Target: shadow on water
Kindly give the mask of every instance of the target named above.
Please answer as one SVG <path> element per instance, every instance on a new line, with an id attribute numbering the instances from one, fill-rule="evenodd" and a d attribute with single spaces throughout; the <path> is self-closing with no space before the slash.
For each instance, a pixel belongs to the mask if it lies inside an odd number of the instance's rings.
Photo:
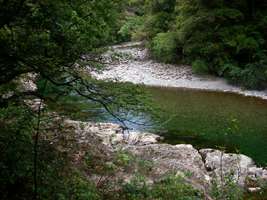
<path id="1" fill-rule="evenodd" d="M 252 97 L 246 97 L 238 94 L 187 89 L 152 87 L 146 87 L 151 94 L 157 105 L 161 109 L 160 114 L 162 124 L 156 124 L 152 127 L 146 127 L 128 123 L 127 125 L 131 128 L 139 130 L 149 130 L 160 134 L 165 137 L 165 142 L 173 144 L 186 143 L 194 145 L 197 148 L 222 148 L 229 152 L 241 153 L 250 156 L 260 165 L 267 165 L 267 101 Z M 149 120 L 152 120 L 147 112 L 147 117 L 129 115 L 130 119 L 150 124 Z M 107 115 L 102 115 L 98 118 L 104 121 L 118 122 L 116 120 Z"/>
<path id="2" fill-rule="evenodd" d="M 246 97 L 238 94 L 218 92 L 213 92 L 201 90 L 183 89 L 160 87 L 147 87 L 147 90 L 151 93 L 152 97 L 161 109 L 160 113 L 162 124 L 154 125 L 154 127 L 146 127 L 129 124 L 130 128 L 141 130 L 149 130 L 160 134 L 165 137 L 165 142 L 172 144 L 186 143 L 194 145 L 197 148 L 220 148 L 224 149 L 228 152 L 241 153 L 252 157 L 259 165 L 267 165 L 267 101 L 254 97 Z M 153 118 L 146 117 L 137 120 L 147 122 Z M 105 121 L 110 121 L 112 118 L 105 118 Z M 117 122 L 113 118 L 112 122 Z M 133 119 L 135 116 L 131 116 Z"/>
<path id="3" fill-rule="evenodd" d="M 255 160 L 258 165 L 267 166 L 267 101 L 254 97 L 246 97 L 238 94 L 219 92 L 215 92 L 200 90 L 184 89 L 160 87 L 146 87 L 146 90 L 151 94 L 152 98 L 156 103 L 156 107 L 161 108 L 158 114 L 160 116 L 160 123 L 154 120 L 150 113 L 144 113 L 138 116 L 130 113 L 128 116 L 130 120 L 148 124 L 153 124 L 153 126 L 141 126 L 136 124 L 126 123 L 131 129 L 154 132 L 164 136 L 166 142 L 172 144 L 179 144 L 184 143 L 191 144 L 197 148 L 212 148 L 223 149 L 228 152 L 241 153 L 249 156 Z M 112 117 L 101 107 L 75 97 L 74 102 L 82 101 L 84 105 L 83 112 L 77 112 L 71 107 L 73 113 L 79 113 L 74 118 L 81 120 L 85 120 L 105 122 L 113 122 L 118 123 L 118 121 Z M 247 194 L 246 199 L 264 200 L 267 195 L 267 190 L 261 194 Z"/>
<path id="4" fill-rule="evenodd" d="M 147 91 L 149 92 L 159 108 L 161 108 L 158 114 L 161 122 L 157 124 L 150 115 L 150 113 L 143 113 L 143 115 L 137 116 L 130 113 L 128 117 L 133 121 L 137 121 L 148 124 L 153 124 L 153 126 L 141 126 L 136 124 L 126 123 L 130 128 L 144 131 L 145 130 L 161 134 L 165 138 L 165 142 L 172 144 L 186 143 L 194 145 L 197 148 L 222 148 L 229 152 L 241 153 L 251 157 L 260 165 L 267 166 L 267 101 L 252 97 L 246 97 L 241 95 L 230 93 L 205 91 L 201 90 L 183 89 L 160 87 L 147 87 Z M 90 106 L 87 101 L 84 111 L 84 117 L 91 120 L 107 122 L 118 122 L 104 111 L 101 107 Z M 83 114 L 79 113 L 79 117 Z"/>

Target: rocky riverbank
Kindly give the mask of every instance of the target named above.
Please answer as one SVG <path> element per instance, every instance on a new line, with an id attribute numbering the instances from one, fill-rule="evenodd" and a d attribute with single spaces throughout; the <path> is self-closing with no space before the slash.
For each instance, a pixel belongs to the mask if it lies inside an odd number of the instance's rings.
<path id="1" fill-rule="evenodd" d="M 228 84 L 224 79 L 208 75 L 202 76 L 194 74 L 190 66 L 182 65 L 176 65 L 159 63 L 149 58 L 147 49 L 143 47 L 142 43 L 136 42 L 113 46 L 104 54 L 102 59 L 107 63 L 106 69 L 100 72 L 91 72 L 95 78 L 105 80 L 110 79 L 122 82 L 131 82 L 137 84 L 143 84 L 153 86 L 171 87 L 186 88 L 207 90 L 216 91 L 230 92 L 242 94 L 242 95 L 259 97 L 263 99 L 267 99 L 267 90 L 263 91 L 247 90 Z"/>
<path id="2" fill-rule="evenodd" d="M 138 160 L 149 162 L 150 166 L 145 176 L 146 180 L 149 184 L 160 181 L 161 179 L 169 174 L 173 174 L 184 178 L 185 181 L 197 189 L 208 195 L 213 183 L 222 184 L 230 178 L 234 182 L 240 186 L 251 192 L 256 192 L 262 189 L 267 182 L 267 170 L 256 166 L 252 159 L 242 154 L 236 154 L 224 153 L 223 151 L 212 149 L 195 149 L 192 145 L 184 144 L 174 145 L 161 143 L 161 137 L 151 133 L 131 132 L 125 132 L 123 128 L 117 124 L 107 123 L 96 123 L 65 120 L 58 116 L 53 126 L 59 125 L 58 131 L 48 137 L 51 145 L 55 145 L 60 151 L 67 152 L 70 156 L 71 161 L 76 165 L 85 161 L 86 153 L 95 154 L 98 160 L 102 160 L 106 166 L 112 166 L 116 153 L 122 151 L 134 156 Z M 123 170 L 117 170 L 113 176 L 94 173 L 87 174 L 88 178 L 95 182 L 97 186 L 107 179 L 114 179 L 111 181 L 130 181 L 134 176 L 136 169 L 136 164 L 133 164 L 131 171 Z M 32 101 L 30 105 L 34 110 L 39 101 Z M 31 83 L 32 87 L 26 87 L 30 90 L 35 90 L 34 83 Z M 30 83 L 24 83 L 28 86 Z"/>
<path id="3" fill-rule="evenodd" d="M 124 151 L 129 153 L 138 158 L 152 163 L 149 172 L 146 176 L 148 182 L 152 183 L 159 180 L 166 175 L 172 173 L 184 177 L 186 181 L 201 191 L 209 191 L 213 183 L 222 183 L 229 177 L 236 183 L 251 192 L 259 191 L 263 185 L 267 183 L 267 170 L 256 166 L 252 159 L 242 154 L 236 154 L 224 153 L 223 151 L 212 149 L 205 149 L 197 150 L 191 145 L 180 144 L 178 145 L 173 145 L 160 143 L 160 136 L 154 134 L 148 133 L 129 132 L 125 133 L 119 125 L 110 123 L 95 123 L 66 120 L 65 123 L 67 127 L 71 127 L 75 132 L 76 137 L 79 144 L 86 144 L 92 147 L 102 146 L 103 151 L 107 151 L 109 155 L 117 151 Z M 125 181 L 130 180 L 133 175 L 126 172 L 122 172 L 120 171 L 117 177 L 123 178 Z M 84 154 L 79 153 L 78 157 Z M 92 177 L 97 180 L 96 176 Z"/>

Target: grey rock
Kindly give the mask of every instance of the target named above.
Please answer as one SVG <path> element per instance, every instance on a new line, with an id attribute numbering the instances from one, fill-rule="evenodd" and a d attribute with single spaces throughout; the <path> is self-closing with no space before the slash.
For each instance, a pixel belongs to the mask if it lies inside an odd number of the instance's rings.
<path id="1" fill-rule="evenodd" d="M 210 187 L 213 181 L 219 181 L 219 183 L 229 176 L 238 184 L 252 191 L 262 186 L 260 183 L 267 182 L 267 170 L 257 167 L 250 157 L 240 154 L 225 153 L 219 150 L 211 149 L 202 149 L 198 151 L 191 145 L 182 144 L 178 145 L 162 144 L 158 143 L 160 136 L 151 133 L 129 132 L 124 132 L 120 125 L 109 123 L 100 123 L 82 122 L 67 120 L 64 123 L 71 125 L 74 129 L 78 139 L 79 143 L 89 143 L 93 141 L 95 146 L 101 144 L 110 150 L 106 151 L 114 152 L 118 150 L 124 150 L 141 159 L 151 162 L 152 166 L 150 172 L 147 176 L 148 180 L 155 181 L 159 180 L 168 174 L 175 174 L 183 177 L 194 186 L 205 191 Z M 120 174 L 119 177 L 125 177 L 125 180 L 129 181 L 131 174 Z M 94 140 L 89 139 L 94 137 Z"/>
<path id="2" fill-rule="evenodd" d="M 152 144 L 148 145 L 139 146 L 131 145 L 127 145 L 124 149 L 141 158 L 145 160 L 152 161 L 154 165 L 153 166 L 152 172 L 155 177 L 160 177 L 168 173 L 173 173 L 177 174 L 178 173 L 186 175 L 191 178 L 198 180 L 200 182 L 205 182 L 207 174 L 204 164 L 200 155 L 196 149 L 194 149 L 192 145 L 186 145 L 182 144 L 180 145 L 158 144 Z"/>
<path id="3" fill-rule="evenodd" d="M 251 187 L 251 188 L 246 189 L 251 193 L 259 192 L 262 188 L 258 187 L 253 187 L 255 188 Z"/>
<path id="4" fill-rule="evenodd" d="M 267 181 L 266 177 L 267 170 L 257 167 L 254 162 L 250 157 L 240 154 L 224 153 L 223 151 L 211 149 L 202 149 L 199 151 L 202 156 L 206 168 L 209 172 L 210 176 L 211 176 L 215 179 L 222 181 L 229 176 L 231 178 L 241 186 L 246 187 L 250 187 L 250 185 L 257 186 L 261 185 L 261 183 Z"/>

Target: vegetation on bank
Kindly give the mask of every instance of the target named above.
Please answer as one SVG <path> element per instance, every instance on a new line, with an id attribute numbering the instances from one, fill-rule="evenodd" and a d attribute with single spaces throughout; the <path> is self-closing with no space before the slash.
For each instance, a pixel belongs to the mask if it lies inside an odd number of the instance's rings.
<path id="1" fill-rule="evenodd" d="M 137 38 L 148 40 L 152 55 L 161 62 L 183 62 L 192 65 L 193 69 L 196 73 L 210 73 L 227 78 L 231 83 L 241 85 L 247 88 L 256 89 L 266 88 L 267 79 L 267 57 L 266 52 L 267 36 L 266 32 L 267 20 L 267 2 L 258 0 L 236 0 L 232 1 L 220 0 L 213 1 L 197 0 L 132 0 L 130 4 L 136 7 L 130 10 L 135 12 L 136 18 L 131 17 L 122 28 L 125 36 L 126 28 L 128 28 L 128 34 L 131 34 L 133 39 Z"/>
<path id="2" fill-rule="evenodd" d="M 139 112 L 143 109 L 149 109 L 145 106 L 145 98 L 141 89 L 130 84 L 121 85 L 111 84 L 107 82 L 94 80 L 87 71 L 90 67 L 97 69 L 105 64 L 98 59 L 104 46 L 118 41 L 117 34 L 120 24 L 120 18 L 123 6 L 123 2 L 119 0 L 109 1 L 104 0 L 92 1 L 77 0 L 73 1 L 51 0 L 38 1 L 30 0 L 1 0 L 0 5 L 0 132 L 0 146 L 1 152 L 0 171 L 0 199 L 96 199 L 100 196 L 96 188 L 76 166 L 72 164 L 72 159 L 60 148 L 53 144 L 57 141 L 64 143 L 64 136 L 55 134 L 63 132 L 60 122 L 56 127 L 50 124 L 56 116 L 54 112 L 59 105 L 65 105 L 63 114 L 83 111 L 76 101 L 68 101 L 76 95 L 86 100 L 94 102 L 107 111 L 123 123 L 128 110 Z M 37 83 L 36 91 L 30 88 L 31 83 L 30 79 Z"/>
<path id="3" fill-rule="evenodd" d="M 41 126 L 38 150 L 37 170 L 38 192 L 37 199 L 84 200 L 104 200 L 108 199 L 113 200 L 149 200 L 153 199 L 163 200 L 167 199 L 186 200 L 200 200 L 205 199 L 204 191 L 200 191 L 185 181 L 185 179 L 174 174 L 167 175 L 151 185 L 146 177 L 154 163 L 136 157 L 127 152 L 123 151 L 110 152 L 109 149 L 100 143 L 98 138 L 89 136 L 90 142 L 81 142 L 82 138 L 77 137 L 74 127 L 64 123 L 64 118 L 60 118 L 52 113 L 42 113 L 40 128 Z M 34 194 L 33 187 L 34 181 L 32 172 L 34 171 L 32 130 L 34 131 L 35 118 L 33 113 L 27 107 L 21 108 L 14 106 L 10 106 L 6 109 L 1 109 L 0 123 L 2 124 L 1 129 L 2 133 L 0 143 L 2 151 L 0 176 L 1 178 L 1 199 L 16 200 L 32 199 Z M 219 200 L 224 200 L 227 198 L 235 200 L 242 199 L 242 191 L 238 188 L 230 176 L 222 187 L 215 182 L 211 192 L 213 198 Z M 125 173 L 132 177 L 130 181 L 125 182 L 123 178 L 117 175 Z M 92 181 L 91 176 L 95 177 L 95 181 Z M 13 125 L 3 123 L 7 121 Z"/>

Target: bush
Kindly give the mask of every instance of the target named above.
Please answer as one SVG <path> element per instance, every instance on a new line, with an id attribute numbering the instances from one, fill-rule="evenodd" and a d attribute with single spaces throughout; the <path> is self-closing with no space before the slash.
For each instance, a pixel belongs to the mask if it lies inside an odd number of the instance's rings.
<path id="1" fill-rule="evenodd" d="M 129 17 L 127 18 L 125 23 L 124 24 L 120 29 L 118 33 L 121 41 L 129 41 L 134 38 L 133 37 L 133 36 L 139 34 L 137 33 L 141 32 L 142 25 L 144 24 L 143 19 L 144 18 L 140 16 L 137 16 L 133 17 Z M 140 28 L 140 32 L 139 30 Z"/>
<path id="2" fill-rule="evenodd" d="M 164 0 L 162 1 L 152 1 L 148 5 L 148 12 L 145 16 L 145 25 L 147 33 L 147 38 L 151 39 L 151 51 L 153 56 L 157 59 L 164 62 L 173 62 L 178 55 L 182 55 L 184 60 L 188 63 L 193 64 L 193 70 L 197 73 L 212 73 L 216 75 L 228 78 L 232 82 L 243 86 L 250 89 L 261 89 L 267 85 L 266 70 L 266 49 L 267 37 L 266 33 L 267 15 L 266 10 L 267 4 L 259 1 L 255 5 L 255 11 L 251 10 L 251 6 L 244 0 L 229 2 L 225 0 L 217 0 L 212 2 L 205 0 L 190 0 L 176 1 L 174 6 L 173 1 Z M 176 33 L 174 39 L 172 36 L 173 31 Z M 166 10 L 164 6 L 168 5 Z"/>
<path id="3" fill-rule="evenodd" d="M 168 31 L 170 27 L 170 23 L 173 19 L 173 16 L 169 13 L 163 12 L 159 12 L 159 13 L 147 15 L 145 20 L 144 27 L 145 32 L 146 30 L 147 38 L 151 39 L 153 38 L 159 33 L 167 32 Z"/>
<path id="4" fill-rule="evenodd" d="M 211 192 L 212 197 L 217 200 L 242 200 L 244 195 L 244 190 L 237 185 L 239 184 L 235 181 L 234 176 L 233 174 L 229 173 L 228 175 L 227 173 L 223 179 L 217 178 L 217 179 L 212 181 L 212 185 Z"/>
<path id="5" fill-rule="evenodd" d="M 266 83 L 267 79 L 267 73 L 266 75 L 267 70 L 266 69 L 266 65 L 262 65 L 254 63 L 255 64 L 247 64 L 245 68 L 243 69 L 236 67 L 231 68 L 230 73 L 229 71 L 228 77 L 231 83 L 236 84 L 242 85 L 247 88 L 252 89 L 261 89 L 265 87 L 264 83 Z"/>
<path id="6" fill-rule="evenodd" d="M 147 184 L 145 178 L 141 176 L 137 176 L 129 183 L 124 185 L 123 190 L 123 194 L 125 195 L 125 199 L 130 200 L 148 200 L 152 199 L 163 200 L 174 200 L 172 199 L 179 200 L 197 200 L 204 199 L 203 194 L 189 185 L 185 183 L 184 179 L 183 178 L 172 175 L 166 177 L 159 182 L 151 186 Z"/>
<path id="7" fill-rule="evenodd" d="M 171 32 L 167 32 L 169 33 L 160 33 L 156 35 L 153 39 L 150 46 L 150 49 L 153 57 L 161 62 L 170 63 L 175 61 L 177 57 L 177 44 L 175 36 L 175 33 Z"/>
<path id="8" fill-rule="evenodd" d="M 32 199 L 34 194 L 33 172 L 34 170 L 33 155 L 34 143 L 33 138 L 35 131 L 36 119 L 34 118 L 34 114 L 28 107 L 20 105 L 21 106 L 11 104 L 6 108 L 0 107 L 0 147 L 1 151 L 0 172 L 0 200 L 19 200 Z M 65 200 L 73 199 L 78 200 L 88 200 L 86 199 L 96 200 L 100 199 L 99 195 L 94 184 L 89 181 L 83 174 L 73 167 L 69 157 L 65 151 L 58 150 L 55 143 L 51 144 L 49 140 L 45 140 L 40 136 L 38 144 L 37 176 L 38 190 L 38 199 L 48 200 L 52 199 Z M 48 130 L 42 126 L 40 130 L 42 135 L 47 134 L 42 130 Z M 57 131 L 52 125 L 49 130 Z M 64 141 L 58 142 L 63 146 Z M 49 137 L 50 132 L 45 136 Z M 52 121 L 46 121 L 47 124 Z"/>
<path id="9" fill-rule="evenodd" d="M 208 73 L 209 71 L 209 70 L 208 66 L 206 62 L 202 60 L 195 60 L 192 64 L 193 73 L 194 72 L 200 74 Z"/>

